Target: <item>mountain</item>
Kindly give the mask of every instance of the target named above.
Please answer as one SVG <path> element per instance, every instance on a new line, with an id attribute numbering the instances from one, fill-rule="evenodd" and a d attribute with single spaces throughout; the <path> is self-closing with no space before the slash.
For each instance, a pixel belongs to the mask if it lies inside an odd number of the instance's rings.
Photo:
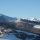
<path id="1" fill-rule="evenodd" d="M 2 20 L 6 21 L 4 20 L 8 21 L 6 20 L 18 21 L 22 19 L 23 19 L 24 20 L 25 19 L 26 20 L 33 21 L 38 21 L 39 23 L 40 19 L 39 17 L 39 19 L 33 18 L 26 18 L 27 19 L 24 18 L 24 19 L 22 18 L 18 18 L 14 17 L 15 18 L 7 16 L 0 13 L 0 21 L 4 21 Z"/>
<path id="2" fill-rule="evenodd" d="M 33 21 L 37 21 L 37 19 L 35 18 L 28 18 L 27 20 Z"/>
<path id="3" fill-rule="evenodd" d="M 4 21 L 13 20 L 17 20 L 17 18 L 15 16 L 14 18 L 1 14 L 0 15 L 0 21 Z"/>
<path id="4" fill-rule="evenodd" d="M 36 19 L 38 18 L 27 18 L 26 20 L 34 21 L 38 21 L 39 23 L 40 19 L 40 18 Z"/>
<path id="5" fill-rule="evenodd" d="M 39 19 L 33 18 L 26 18 L 28 19 L 18 18 L 14 17 L 14 18 L 1 14 L 0 15 L 0 27 L 3 27 L 5 29 L 9 28 L 19 30 L 23 30 L 35 33 L 40 33 L 39 29 L 40 31 L 40 28 L 37 28 L 40 27 L 40 23 Z M 1 22 L 2 21 L 4 22 Z M 38 24 L 38 27 L 37 26 Z M 36 27 L 35 28 L 35 26 L 36 26 Z M 38 30 L 37 31 L 37 29 L 38 29 Z"/>
<path id="6" fill-rule="evenodd" d="M 15 40 L 13 39 L 18 40 L 37 40 L 37 39 L 40 40 L 40 36 L 39 36 L 40 34 L 40 18 L 38 19 L 34 18 L 30 18 L 24 19 L 26 18 L 22 19 L 24 18 L 18 18 L 14 17 L 14 18 L 1 14 L 0 15 L 0 40 L 7 40 L 5 39 L 10 40 Z M 37 35 L 38 33 L 39 35 Z M 39 37 L 39 39 L 37 38 Z M 2 22 L 1 23 L 1 21 L 2 21 Z M 5 21 L 6 21 L 6 22 L 5 23 Z"/>

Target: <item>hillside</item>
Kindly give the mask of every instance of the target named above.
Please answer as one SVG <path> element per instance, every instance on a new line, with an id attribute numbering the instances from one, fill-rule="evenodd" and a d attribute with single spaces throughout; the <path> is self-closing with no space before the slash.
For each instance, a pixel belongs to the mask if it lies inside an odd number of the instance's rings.
<path id="1" fill-rule="evenodd" d="M 31 19 L 31 20 L 19 18 L 18 20 L 18 18 L 14 18 L 7 16 L 6 16 L 2 14 L 0 14 L 0 27 L 4 28 L 5 29 L 11 28 L 13 31 L 13 29 L 26 31 L 39 34 L 40 32 L 40 28 L 37 28 L 40 27 L 40 25 L 40 21 L 36 19 Z M 34 26 L 37 26 L 38 24 L 39 26 L 37 27 Z M 35 21 L 31 21 L 34 20 L 35 20 Z M 36 21 L 36 20 L 37 20 L 38 21 Z"/>

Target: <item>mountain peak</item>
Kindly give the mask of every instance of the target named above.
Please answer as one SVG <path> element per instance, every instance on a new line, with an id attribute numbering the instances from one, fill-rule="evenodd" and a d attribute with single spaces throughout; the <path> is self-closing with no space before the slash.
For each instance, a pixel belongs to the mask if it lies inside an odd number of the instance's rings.
<path id="1" fill-rule="evenodd" d="M 26 20 L 36 21 L 38 19 L 34 18 L 29 18 Z"/>
<path id="2" fill-rule="evenodd" d="M 0 16 L 4 15 L 0 13 Z"/>
<path id="3" fill-rule="evenodd" d="M 5 15 L 0 13 L 0 16 L 5 16 Z"/>

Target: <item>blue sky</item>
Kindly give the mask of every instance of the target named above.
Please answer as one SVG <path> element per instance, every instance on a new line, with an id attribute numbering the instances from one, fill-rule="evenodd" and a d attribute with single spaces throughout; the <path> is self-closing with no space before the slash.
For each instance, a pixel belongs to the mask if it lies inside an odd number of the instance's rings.
<path id="1" fill-rule="evenodd" d="M 30 17 L 40 18 L 40 0 L 0 0 L 0 13 L 1 13 L 8 16 L 20 18 L 32 18 Z"/>

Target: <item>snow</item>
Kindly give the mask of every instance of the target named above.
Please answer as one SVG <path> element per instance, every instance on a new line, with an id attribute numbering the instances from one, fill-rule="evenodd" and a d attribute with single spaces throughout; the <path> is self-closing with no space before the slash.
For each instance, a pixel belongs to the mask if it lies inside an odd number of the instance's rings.
<path id="1" fill-rule="evenodd" d="M 3 35 L 4 36 L 0 37 L 0 40 L 21 40 L 23 39 L 17 38 L 14 34 L 16 33 L 8 33 L 10 34 L 5 33 L 1 35 Z M 28 32 L 20 30 L 16 30 L 17 32 L 21 32 L 25 34 L 32 35 L 38 36 L 38 35 Z M 35 38 L 26 38 L 26 40 L 33 40 Z"/>
<path id="2" fill-rule="evenodd" d="M 40 18 L 36 19 L 38 18 L 28 18 L 25 20 L 35 21 L 40 22 Z"/>
<path id="3" fill-rule="evenodd" d="M 15 21 L 17 22 L 21 22 L 20 18 L 19 18 Z"/>
<path id="4" fill-rule="evenodd" d="M 15 30 L 18 32 L 22 32 L 29 35 L 33 35 L 38 36 L 38 35 L 30 32 L 19 30 Z"/>
<path id="5" fill-rule="evenodd" d="M 35 18 L 28 18 L 27 20 L 33 21 L 37 21 L 37 19 Z"/>
<path id="6" fill-rule="evenodd" d="M 4 32 L 9 32 L 13 30 L 10 29 L 5 29 Z"/>
<path id="7" fill-rule="evenodd" d="M 40 29 L 40 25 L 36 25 L 32 28 L 36 28 Z"/>
<path id="8" fill-rule="evenodd" d="M 18 38 L 16 38 L 16 36 L 11 33 L 9 35 L 7 34 L 3 34 L 5 35 L 1 38 L 0 39 L 1 40 L 22 40 Z"/>
<path id="9" fill-rule="evenodd" d="M 30 35 L 34 35 L 35 37 L 39 36 L 39 35 L 31 33 L 31 32 L 24 31 L 20 30 L 15 30 L 18 32 L 23 32 L 25 34 Z M 26 40 L 32 40 L 36 38 L 34 38 L 26 38 Z"/>

